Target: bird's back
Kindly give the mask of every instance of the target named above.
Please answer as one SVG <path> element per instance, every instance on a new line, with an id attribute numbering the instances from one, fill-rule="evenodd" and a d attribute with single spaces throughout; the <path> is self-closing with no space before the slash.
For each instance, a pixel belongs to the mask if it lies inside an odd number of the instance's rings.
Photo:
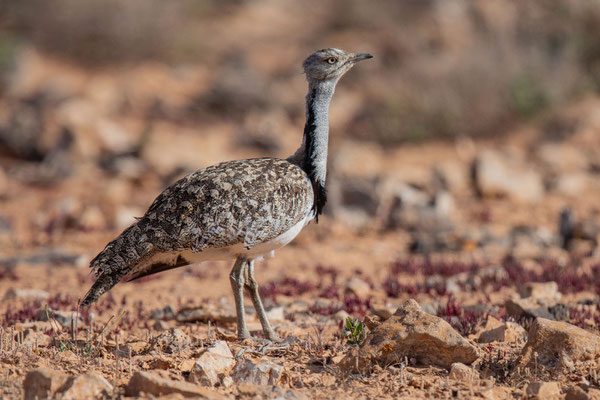
<path id="1" fill-rule="evenodd" d="M 285 160 L 273 158 L 260 158 L 251 160 L 232 161 L 218 164 L 188 175 L 168 188 L 156 199 L 140 222 L 144 221 L 149 240 L 161 251 L 188 249 L 199 252 L 209 248 L 219 248 L 241 243 L 248 248 L 278 236 L 306 216 L 312 205 L 312 187 L 304 171 L 299 167 Z"/>
<path id="2" fill-rule="evenodd" d="M 99 279 L 81 304 L 89 304 L 117 283 L 124 276 L 140 276 L 179 266 L 176 257 L 170 265 L 153 267 L 152 260 L 163 254 L 177 254 L 184 251 L 201 254 L 210 250 L 236 246 L 247 250 L 281 236 L 312 216 L 313 192 L 312 185 L 305 172 L 298 166 L 288 161 L 274 158 L 258 158 L 246 160 L 224 162 L 195 172 L 181 179 L 169 187 L 156 198 L 144 216 L 114 240 L 90 263 Z M 182 266 L 188 262 L 179 262 Z"/>

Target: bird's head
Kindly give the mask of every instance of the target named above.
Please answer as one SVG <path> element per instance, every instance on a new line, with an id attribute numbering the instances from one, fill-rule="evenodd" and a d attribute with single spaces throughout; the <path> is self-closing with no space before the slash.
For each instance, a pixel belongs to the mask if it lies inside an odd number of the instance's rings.
<path id="1" fill-rule="evenodd" d="M 339 49 L 334 48 L 330 48 L 317 51 L 309 56 L 303 63 L 304 72 L 309 80 L 325 80 L 338 79 L 355 65 L 358 61 L 374 57 L 370 54 L 366 53 L 349 53 Z"/>

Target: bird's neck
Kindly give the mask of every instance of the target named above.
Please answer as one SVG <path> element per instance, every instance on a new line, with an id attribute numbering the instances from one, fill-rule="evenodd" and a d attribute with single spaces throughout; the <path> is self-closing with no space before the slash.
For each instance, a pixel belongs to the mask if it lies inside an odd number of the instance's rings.
<path id="1" fill-rule="evenodd" d="M 313 207 L 316 217 L 321 214 L 326 201 L 326 192 L 325 185 L 326 181 L 329 126 L 328 117 L 330 101 L 334 93 L 336 82 L 334 79 L 327 81 L 310 81 L 308 93 L 306 97 L 306 123 L 304 129 L 304 134 L 302 144 L 295 154 L 288 159 L 296 163 L 306 172 L 312 183 L 314 194 L 314 203 Z"/>

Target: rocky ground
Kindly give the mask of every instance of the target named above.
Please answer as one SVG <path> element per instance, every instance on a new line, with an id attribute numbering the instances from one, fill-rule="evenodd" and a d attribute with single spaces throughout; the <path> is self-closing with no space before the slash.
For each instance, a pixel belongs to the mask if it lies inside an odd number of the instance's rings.
<path id="1" fill-rule="evenodd" d="M 146 208 L 159 191 L 185 172 L 229 158 L 291 154 L 300 141 L 301 116 L 251 116 L 244 124 L 257 129 L 238 133 L 238 121 L 214 123 L 200 135 L 184 114 L 195 102 L 189 87 L 210 81 L 203 71 L 171 71 L 149 65 L 135 71 L 91 74 L 45 60 L 30 52 L 21 60 L 29 74 L 14 83 L 0 110 L 0 297 L 0 389 L 6 398 L 164 397 L 235 398 L 482 398 L 599 399 L 600 315 L 600 251 L 597 246 L 600 233 L 600 98 L 590 97 L 485 142 L 465 139 L 388 148 L 343 137 L 334 127 L 352 110 L 352 100 L 333 108 L 328 213 L 273 258 L 258 264 L 256 273 L 270 318 L 282 343 L 260 341 L 261 329 L 251 306 L 247 307 L 250 329 L 257 340 L 235 340 L 235 317 L 226 262 L 209 262 L 119 285 L 82 315 L 74 310 L 93 280 L 87 267 L 89 260 Z M 278 137 L 261 134 L 261 120 L 277 121 Z M 158 104 L 153 96 L 163 84 L 172 89 Z"/>

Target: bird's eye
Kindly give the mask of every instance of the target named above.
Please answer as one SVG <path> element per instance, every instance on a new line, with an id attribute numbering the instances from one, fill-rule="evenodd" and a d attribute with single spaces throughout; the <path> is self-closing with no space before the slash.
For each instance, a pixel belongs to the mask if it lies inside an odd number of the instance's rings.
<path id="1" fill-rule="evenodd" d="M 331 57 L 327 59 L 327 61 L 329 64 L 333 64 L 337 62 L 337 59 L 335 57 Z"/>

